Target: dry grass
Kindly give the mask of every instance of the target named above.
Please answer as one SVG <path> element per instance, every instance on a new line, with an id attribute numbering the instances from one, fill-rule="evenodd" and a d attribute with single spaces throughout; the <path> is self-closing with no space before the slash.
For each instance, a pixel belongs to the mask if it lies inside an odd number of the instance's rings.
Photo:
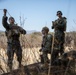
<path id="1" fill-rule="evenodd" d="M 24 35 L 21 36 L 20 39 L 23 50 L 23 57 L 22 64 L 25 65 L 26 65 L 38 62 L 40 61 L 39 55 L 39 51 L 41 44 L 42 38 L 41 33 L 36 33 L 35 31 L 35 33 Z M 4 33 L 0 33 L 0 74 L 3 73 L 8 72 L 9 71 L 7 65 L 7 56 L 6 52 L 7 48 L 7 41 L 6 37 Z M 65 45 L 65 49 L 66 51 L 72 49 L 70 48 L 75 49 L 76 49 L 76 39 L 75 41 L 76 36 L 76 32 L 69 32 L 71 33 L 66 33 L 66 37 L 65 41 L 66 39 Z M 18 64 L 16 55 L 14 55 L 13 68 L 13 69 L 17 69 L 18 68 Z"/>
<path id="2" fill-rule="evenodd" d="M 38 50 L 40 49 L 39 47 L 40 47 L 41 44 L 41 34 L 39 33 L 38 34 L 37 33 L 27 34 L 27 35 L 21 35 L 20 40 L 21 41 L 21 45 L 23 50 L 23 56 L 22 57 L 24 58 L 22 59 L 22 63 L 24 65 L 32 64 L 32 63 L 37 62 L 39 61 L 39 51 Z M 7 52 L 7 39 L 4 33 L 0 33 L 0 75 L 2 73 L 8 72 L 9 70 L 7 66 L 7 55 L 6 52 Z M 13 60 L 13 69 L 17 69 L 18 68 L 18 62 L 17 62 L 17 58 L 16 55 L 14 55 L 14 60 Z M 37 35 L 36 35 L 37 34 Z M 15 63 L 15 64 L 14 63 Z"/>

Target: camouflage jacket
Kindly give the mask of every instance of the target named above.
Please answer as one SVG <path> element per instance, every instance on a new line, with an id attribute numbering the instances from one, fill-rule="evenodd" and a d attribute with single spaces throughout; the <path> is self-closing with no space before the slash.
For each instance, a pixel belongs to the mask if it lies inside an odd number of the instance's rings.
<path id="1" fill-rule="evenodd" d="M 51 51 L 52 41 L 52 36 L 53 35 L 49 34 L 45 36 L 43 36 L 42 45 L 42 50 L 45 51 Z"/>
<path id="2" fill-rule="evenodd" d="M 60 19 L 58 17 L 58 19 L 52 22 L 52 29 L 55 29 L 55 31 L 59 30 L 57 31 L 63 31 L 61 32 L 66 31 L 66 22 L 67 24 L 66 19 L 67 18 L 63 17 Z"/>
<path id="3" fill-rule="evenodd" d="M 20 34 L 26 34 L 26 31 L 22 28 L 19 26 L 16 25 L 18 24 L 10 25 L 12 24 L 8 24 L 7 19 L 8 17 L 7 16 L 3 16 L 2 21 L 2 23 L 4 27 L 6 30 L 5 32 L 7 37 L 8 43 L 16 43 L 14 42 L 19 41 Z"/>

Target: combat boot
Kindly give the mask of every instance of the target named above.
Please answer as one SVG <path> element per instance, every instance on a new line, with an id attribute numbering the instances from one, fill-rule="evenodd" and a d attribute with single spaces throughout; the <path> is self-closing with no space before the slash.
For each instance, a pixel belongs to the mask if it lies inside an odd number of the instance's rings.
<path id="1" fill-rule="evenodd" d="M 45 73 L 48 73 L 48 69 L 49 65 L 48 63 L 45 63 L 44 66 Z"/>
<path id="2" fill-rule="evenodd" d="M 19 62 L 19 67 L 17 68 L 22 68 L 24 66 L 20 63 Z"/>
<path id="3" fill-rule="evenodd" d="M 7 64 L 9 68 L 10 71 L 12 71 L 12 63 L 11 62 L 7 62 L 9 63 Z"/>

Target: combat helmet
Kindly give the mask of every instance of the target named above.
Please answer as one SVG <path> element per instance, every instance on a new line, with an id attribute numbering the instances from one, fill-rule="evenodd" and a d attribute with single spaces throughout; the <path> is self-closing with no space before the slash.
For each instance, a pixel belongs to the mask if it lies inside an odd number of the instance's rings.
<path id="1" fill-rule="evenodd" d="M 13 19 L 15 22 L 15 19 L 11 16 L 10 18 L 9 16 L 9 20 Z"/>
<path id="2" fill-rule="evenodd" d="M 46 31 L 48 33 L 49 32 L 49 28 L 45 26 L 45 27 L 42 28 L 42 31 Z"/>

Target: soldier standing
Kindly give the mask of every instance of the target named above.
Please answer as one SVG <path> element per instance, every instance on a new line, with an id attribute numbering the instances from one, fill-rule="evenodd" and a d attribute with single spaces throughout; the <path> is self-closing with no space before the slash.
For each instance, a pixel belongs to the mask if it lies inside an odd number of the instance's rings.
<path id="1" fill-rule="evenodd" d="M 52 55 L 52 65 L 53 65 L 55 61 L 59 56 L 59 52 L 61 56 L 64 52 L 64 47 L 65 37 L 65 33 L 64 33 L 66 30 L 66 17 L 62 17 L 62 15 L 63 15 L 61 11 L 57 11 L 57 13 L 58 19 L 52 22 L 53 23 L 52 26 L 52 30 L 53 28 L 55 32 L 54 37 L 54 49 Z"/>
<path id="2" fill-rule="evenodd" d="M 2 23 L 5 29 L 6 29 L 5 33 L 7 38 L 7 51 L 8 61 L 8 65 L 11 71 L 12 69 L 12 64 L 14 53 L 16 53 L 18 62 L 19 62 L 19 69 L 21 67 L 22 55 L 22 50 L 19 39 L 21 33 L 22 34 L 26 34 L 26 31 L 22 28 L 18 26 L 14 23 L 15 21 L 16 20 L 12 17 L 9 18 L 9 23 L 10 23 L 9 25 L 7 21 L 8 17 L 5 15 L 7 14 L 7 10 L 5 9 L 4 10 L 3 9 L 4 15 L 2 19 Z"/>
<path id="3" fill-rule="evenodd" d="M 51 53 L 52 40 L 52 36 L 53 35 L 49 34 L 48 35 L 49 29 L 48 27 L 44 27 L 43 26 L 42 31 L 43 36 L 42 43 L 40 51 L 42 51 L 41 59 L 42 58 L 41 60 L 44 60 L 41 62 L 45 65 L 49 63 L 48 54 L 49 53 Z"/>

